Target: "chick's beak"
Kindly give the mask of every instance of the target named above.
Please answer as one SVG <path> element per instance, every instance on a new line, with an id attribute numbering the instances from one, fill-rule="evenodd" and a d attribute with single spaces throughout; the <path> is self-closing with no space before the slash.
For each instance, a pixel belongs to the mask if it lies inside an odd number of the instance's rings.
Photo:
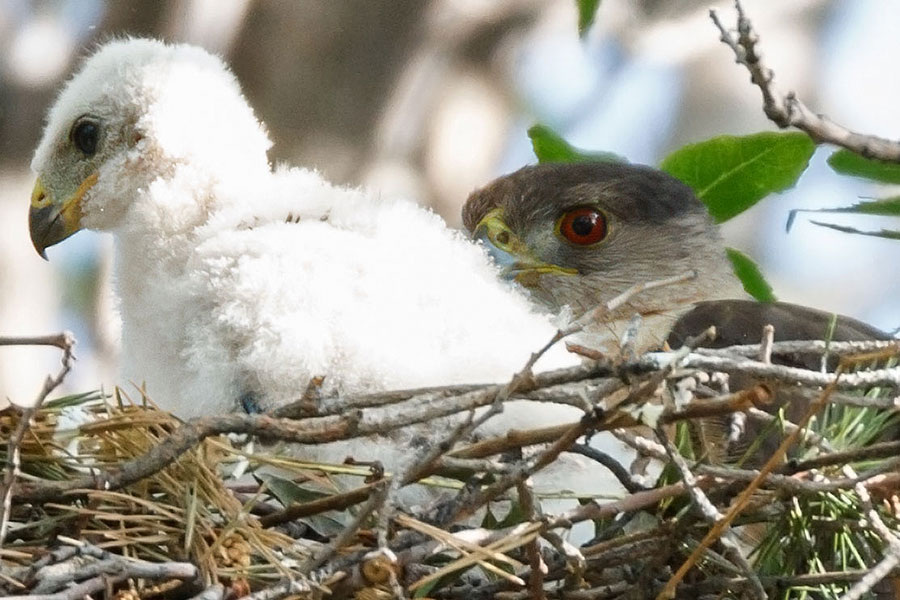
<path id="1" fill-rule="evenodd" d="M 31 240 L 38 254 L 46 260 L 46 248 L 58 243 L 72 235 L 81 229 L 81 202 L 84 195 L 97 181 L 97 174 L 95 173 L 85 178 L 72 195 L 60 202 L 45 188 L 40 177 L 36 181 L 32 194 L 29 215 L 29 224 Z"/>
<path id="2" fill-rule="evenodd" d="M 569 275 L 577 275 L 577 270 L 559 266 L 542 261 L 536 257 L 529 247 L 506 225 L 502 208 L 495 208 L 486 214 L 476 227 L 474 233 L 474 239 L 481 241 L 497 265 L 501 267 L 501 274 L 504 279 L 518 282 L 526 286 L 538 285 L 536 279 L 539 275 L 550 273 Z"/>

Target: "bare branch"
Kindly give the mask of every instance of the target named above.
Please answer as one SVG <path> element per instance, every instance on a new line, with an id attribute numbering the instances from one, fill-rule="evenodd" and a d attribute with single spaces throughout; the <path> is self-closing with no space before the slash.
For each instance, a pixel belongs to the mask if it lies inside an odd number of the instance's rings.
<path id="1" fill-rule="evenodd" d="M 7 535 L 15 480 L 19 474 L 20 464 L 20 446 L 31 425 L 32 420 L 50 393 L 61 384 L 71 369 L 74 360 L 73 349 L 76 342 L 73 335 L 68 331 L 53 335 L 30 338 L 0 338 L 0 345 L 50 345 L 63 349 L 62 366 L 56 376 L 48 376 L 32 406 L 22 410 L 16 427 L 7 444 L 7 462 L 0 490 L 0 501 L 2 505 L 0 512 L 0 549 L 2 547 Z"/>
<path id="2" fill-rule="evenodd" d="M 724 516 L 718 510 L 703 491 L 697 485 L 697 479 L 691 471 L 688 465 L 661 427 L 657 427 L 656 434 L 661 444 L 665 447 L 670 459 L 680 473 L 694 504 L 707 522 L 714 525 L 718 522 L 724 520 Z M 726 525 L 722 533 L 721 539 L 726 551 L 726 558 L 737 566 L 751 584 L 751 590 L 758 599 L 765 600 L 767 595 L 758 577 L 749 563 L 742 553 L 736 540 Z"/>
<path id="3" fill-rule="evenodd" d="M 657 600 L 666 600 L 674 597 L 677 585 L 709 546 L 713 543 L 738 515 L 744 507 L 752 494 L 772 471 L 783 458 L 788 449 L 798 438 L 802 429 L 798 429 L 792 432 L 784 439 L 776 450 L 760 470 L 759 474 L 741 493 L 733 502 L 724 517 L 718 520 L 688 558 L 667 582 L 664 588 L 657 596 Z M 810 404 L 798 425 L 803 429 L 809 421 L 824 405 L 829 395 L 837 385 L 841 372 L 840 367 L 832 384 L 827 387 L 816 401 Z"/>
<path id="4" fill-rule="evenodd" d="M 763 109 L 767 117 L 781 128 L 793 127 L 806 133 L 817 143 L 828 143 L 845 148 L 862 156 L 890 162 L 900 162 L 900 142 L 879 137 L 855 132 L 810 109 L 792 92 L 783 95 L 775 88 L 773 71 L 764 65 L 756 47 L 759 39 L 744 11 L 740 0 L 736 0 L 735 5 L 737 12 L 736 35 L 723 24 L 715 9 L 710 9 L 710 17 L 720 32 L 720 39 L 734 52 L 737 63 L 746 67 L 750 74 L 752 83 L 760 89 L 763 99 Z"/>

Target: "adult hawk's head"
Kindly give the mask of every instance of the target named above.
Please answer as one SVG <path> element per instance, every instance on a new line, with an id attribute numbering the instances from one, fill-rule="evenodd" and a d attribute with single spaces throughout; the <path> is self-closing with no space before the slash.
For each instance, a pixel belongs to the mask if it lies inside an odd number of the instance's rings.
<path id="1" fill-rule="evenodd" d="M 693 270 L 698 276 L 688 281 L 642 293 L 611 316 L 608 326 L 614 338 L 619 336 L 625 321 L 637 312 L 643 315 L 650 337 L 646 344 L 660 343 L 676 318 L 699 301 L 745 297 L 741 284 L 734 275 L 717 228 L 694 193 L 677 179 L 650 167 L 615 163 L 587 163 L 579 164 L 549 164 L 526 167 L 471 194 L 463 210 L 464 223 L 477 239 L 481 240 L 502 269 L 503 275 L 527 288 L 535 300 L 556 311 L 568 305 L 577 315 L 612 299 L 636 284 L 654 281 Z"/>
<path id="2" fill-rule="evenodd" d="M 578 315 L 619 295 L 633 285 L 659 280 L 692 270 L 698 274 L 693 280 L 644 292 L 608 317 L 610 322 L 599 324 L 600 346 L 607 350 L 618 341 L 627 320 L 635 313 L 643 314 L 644 322 L 638 344 L 643 350 L 667 340 L 674 345 L 714 324 L 718 329 L 717 345 L 758 343 L 763 325 L 773 323 L 777 339 L 824 339 L 828 333 L 831 314 L 787 303 L 763 304 L 749 300 L 733 270 L 717 227 L 691 189 L 673 177 L 647 166 L 605 162 L 530 166 L 500 178 L 471 194 L 463 209 L 464 226 L 487 248 L 505 277 L 524 286 L 535 300 L 555 312 L 567 306 Z M 848 317 L 838 317 L 831 339 L 885 338 L 884 333 Z"/>

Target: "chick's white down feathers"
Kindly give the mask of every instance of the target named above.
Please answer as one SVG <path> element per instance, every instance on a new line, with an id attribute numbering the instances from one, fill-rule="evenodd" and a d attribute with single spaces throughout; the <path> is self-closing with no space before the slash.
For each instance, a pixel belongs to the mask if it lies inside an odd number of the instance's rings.
<path id="1" fill-rule="evenodd" d="M 323 393 L 347 394 L 461 382 L 505 382 L 556 330 L 546 315 L 536 314 L 526 300 L 500 281 L 481 249 L 447 228 L 439 217 L 410 203 L 379 198 L 377 194 L 330 185 L 314 172 L 300 168 L 270 167 L 266 154 L 270 142 L 224 63 L 200 49 L 148 40 L 127 40 L 108 43 L 88 59 L 58 97 L 32 165 L 49 187 L 98 173 L 97 181 L 84 198 L 82 226 L 114 233 L 116 252 L 116 286 L 123 325 L 121 382 L 145 383 L 149 396 L 163 408 L 185 418 L 236 410 L 248 392 L 266 408 L 299 398 L 311 377 L 325 376 Z M 580 411 L 560 405 L 516 402 L 488 427 L 489 432 L 575 421 Z M 380 458 L 393 468 L 410 450 L 364 440 L 306 449 L 309 458 L 339 461 L 349 454 L 361 459 Z M 101 134 L 96 155 L 86 159 L 67 141 L 73 122 L 84 114 L 99 119 Z M 537 366 L 543 369 L 576 364 L 575 358 L 556 347 Z M 589 483 L 593 491 L 612 486 L 606 473 Z M 446 433 L 446 427 L 434 427 L 433 437 Z"/>

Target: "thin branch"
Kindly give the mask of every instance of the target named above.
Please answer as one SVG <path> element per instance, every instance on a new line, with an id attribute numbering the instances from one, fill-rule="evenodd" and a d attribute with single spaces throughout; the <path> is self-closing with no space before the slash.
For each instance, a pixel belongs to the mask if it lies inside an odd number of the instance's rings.
<path id="1" fill-rule="evenodd" d="M 539 540 L 535 538 L 526 545 L 526 554 L 529 560 L 530 572 L 528 582 L 528 587 L 530 591 L 530 597 L 536 600 L 546 600 L 546 595 L 544 591 L 544 578 L 549 570 L 541 555 Z M 527 520 L 534 522 L 539 519 L 538 509 L 536 505 L 529 480 L 518 482 L 517 487 L 519 502 Z"/>
<path id="2" fill-rule="evenodd" d="M 45 567 L 37 573 L 38 584 L 33 591 L 34 596 L 57 592 L 75 581 L 98 577 L 119 576 L 129 578 L 140 578 L 158 580 L 178 579 L 183 580 L 193 580 L 199 576 L 200 570 L 192 563 L 174 562 L 151 563 L 131 561 L 119 556 L 110 555 L 102 560 L 85 563 L 76 560 Z"/>
<path id="3" fill-rule="evenodd" d="M 222 584 L 214 584 L 196 595 L 191 597 L 189 600 L 222 600 L 226 591 Z"/>
<path id="4" fill-rule="evenodd" d="M 789 448 L 799 438 L 801 429 L 792 432 L 787 436 L 760 470 L 759 474 L 735 499 L 722 519 L 718 520 L 688 558 L 668 581 L 663 589 L 657 596 L 657 600 L 667 600 L 674 597 L 676 587 L 708 547 L 720 536 L 722 531 L 736 518 L 754 492 L 781 461 Z M 834 382 L 825 389 L 817 400 L 810 404 L 798 425 L 802 429 L 815 414 L 819 411 L 826 402 L 831 392 L 837 385 L 841 372 L 840 365 Z"/>
<path id="5" fill-rule="evenodd" d="M 661 427 L 657 427 L 656 431 L 657 437 L 666 450 L 670 460 L 678 469 L 691 497 L 694 506 L 698 508 L 705 521 L 714 525 L 718 522 L 723 521 L 724 517 L 713 504 L 702 490 L 697 485 L 697 479 L 686 462 Z M 726 524 L 720 539 L 725 548 L 726 558 L 736 565 L 751 584 L 751 590 L 758 599 L 765 600 L 767 595 L 758 577 L 747 560 L 743 555 L 732 533 Z"/>
<path id="6" fill-rule="evenodd" d="M 0 336 L 0 346 L 52 346 L 69 353 L 74 346 L 75 340 L 71 332 L 65 331 L 60 333 L 41 336 L 11 337 L 7 336 Z"/>
<path id="7" fill-rule="evenodd" d="M 715 9 L 710 9 L 710 17 L 721 34 L 720 38 L 734 53 L 737 63 L 743 65 L 751 74 L 751 82 L 759 88 L 763 99 L 763 109 L 767 117 L 781 128 L 793 127 L 806 133 L 817 143 L 828 143 L 845 148 L 862 156 L 892 162 L 900 162 L 900 142 L 872 135 L 860 134 L 834 122 L 824 115 L 817 114 L 800 100 L 793 91 L 783 95 L 775 88 L 773 71 L 764 65 L 756 47 L 759 39 L 744 11 L 740 1 L 736 0 L 735 5 L 737 11 L 736 36 L 721 21 Z"/>
<path id="8" fill-rule="evenodd" d="M 737 372 L 757 378 L 764 378 L 811 387 L 822 387 L 831 386 L 835 389 L 865 389 L 873 387 L 885 387 L 900 391 L 900 366 L 868 370 L 842 374 L 839 381 L 834 373 L 823 373 L 784 365 L 766 364 L 758 361 L 741 358 L 733 358 L 705 353 L 692 352 L 681 361 L 684 367 L 713 371 Z M 670 358 L 666 353 L 652 353 L 642 357 L 649 369 L 652 364 L 667 364 Z"/>
<path id="9" fill-rule="evenodd" d="M 770 347 L 771 354 L 775 356 L 795 355 L 799 354 L 824 355 L 827 351 L 829 355 L 841 357 L 879 351 L 886 351 L 895 355 L 900 355 L 900 341 L 888 340 L 842 341 L 832 341 L 828 343 L 821 340 L 810 340 L 806 341 L 782 341 L 772 343 Z M 748 358 L 758 358 L 765 347 L 762 343 L 730 346 L 722 348 L 709 348 L 701 347 L 696 349 L 694 353 L 718 356 L 742 356 Z"/>
<path id="10" fill-rule="evenodd" d="M 11 596 L 7 596 L 5 600 L 80 600 L 95 593 L 107 590 L 127 579 L 127 575 L 108 576 L 104 575 L 95 577 L 69 587 L 63 591 L 51 594 L 42 594 Z"/>
<path id="11" fill-rule="evenodd" d="M 242 597 L 238 600 L 279 600 L 282 598 L 293 595 L 307 595 L 316 592 L 321 592 L 321 587 L 306 579 L 286 581 L 274 586 L 268 587 L 251 594 Z"/>
<path id="12" fill-rule="evenodd" d="M 20 472 L 20 446 L 31 425 L 32 420 L 47 398 L 63 381 L 71 369 L 75 359 L 73 353 L 76 338 L 69 332 L 63 332 L 55 335 L 27 338 L 0 338 L 0 345 L 49 345 L 62 349 L 61 368 L 55 376 L 48 376 L 32 406 L 22 409 L 16 428 L 7 442 L 7 463 L 0 489 L 0 501 L 2 505 L 0 512 L 0 547 L 1 549 L 7 536 L 15 481 Z"/>
<path id="13" fill-rule="evenodd" d="M 760 345 L 760 350 L 757 359 L 764 364 L 771 364 L 771 359 L 774 341 L 774 326 L 770 324 L 766 324 L 763 328 L 762 338 Z"/>
<path id="14" fill-rule="evenodd" d="M 866 517 L 873 528 L 883 539 L 887 547 L 886 556 L 858 581 L 842 596 L 840 600 L 858 600 L 870 592 L 872 588 L 890 574 L 900 563 L 900 540 L 897 536 L 883 521 L 877 511 L 873 506 L 869 492 L 863 484 L 859 483 L 854 487 L 865 511 Z"/>
<path id="15" fill-rule="evenodd" d="M 886 441 L 838 452 L 830 452 L 817 457 L 799 461 L 790 461 L 780 470 L 787 473 L 798 473 L 829 466 L 834 466 L 876 459 L 892 458 L 900 455 L 900 441 Z"/>
<path id="16" fill-rule="evenodd" d="M 314 556 L 304 562 L 297 570 L 302 573 L 309 573 L 319 568 L 349 542 L 370 515 L 382 506 L 387 496 L 389 486 L 384 480 L 375 485 L 375 489 L 366 502 L 359 510 L 350 523 L 345 526 L 342 531 Z"/>
<path id="17" fill-rule="evenodd" d="M 632 477 L 628 470 L 617 460 L 608 454 L 592 446 L 585 444 L 574 444 L 570 450 L 570 452 L 584 456 L 602 465 L 611 472 L 625 489 L 630 493 L 648 489 Z"/>

